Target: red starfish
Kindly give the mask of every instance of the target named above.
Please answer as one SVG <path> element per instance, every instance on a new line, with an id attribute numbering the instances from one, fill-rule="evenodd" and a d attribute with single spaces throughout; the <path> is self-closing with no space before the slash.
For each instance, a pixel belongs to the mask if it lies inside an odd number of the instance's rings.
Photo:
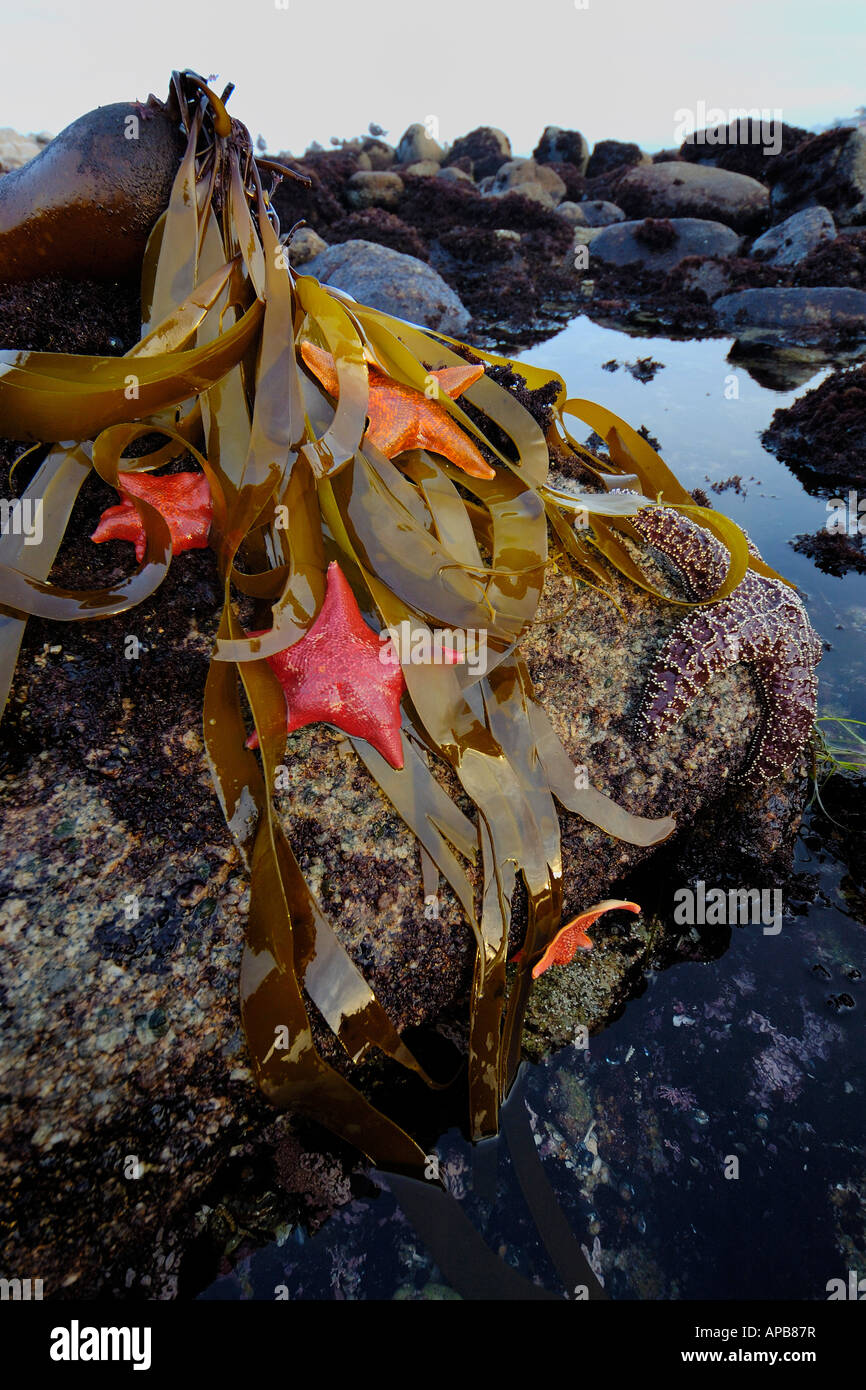
<path id="1" fill-rule="evenodd" d="M 135 543 L 136 559 L 140 564 L 146 552 L 146 533 L 138 511 L 126 495 L 140 498 L 157 509 L 167 522 L 171 535 L 173 551 L 175 555 L 187 550 L 207 547 L 212 514 L 212 499 L 206 476 L 199 472 L 182 472 L 162 477 L 133 473 L 118 473 L 123 502 L 104 511 L 91 539 L 98 543 L 113 539 L 127 540 Z"/>
<path id="2" fill-rule="evenodd" d="M 550 943 L 542 957 L 532 969 L 532 978 L 536 979 L 552 965 L 566 965 L 571 962 L 578 948 L 592 949 L 593 943 L 584 930 L 591 926 L 602 914 L 615 909 L 627 909 L 638 914 L 641 910 L 639 905 L 629 901 L 617 900 L 606 900 L 574 918 L 571 922 L 562 927 Z M 514 960 L 520 960 L 522 951 L 515 956 Z"/>
<path id="3" fill-rule="evenodd" d="M 287 732 L 318 722 L 331 723 L 350 735 L 367 740 L 394 768 L 402 768 L 404 760 L 400 733 L 400 701 L 406 688 L 401 666 L 384 650 L 381 639 L 365 621 L 347 581 L 335 560 L 328 567 L 326 597 L 312 626 L 299 641 L 267 659 L 287 695 Z M 259 746 L 256 732 L 246 742 L 249 749 Z"/>
<path id="4" fill-rule="evenodd" d="M 442 455 L 469 475 L 481 478 L 493 478 L 495 474 L 471 439 L 437 401 L 386 376 L 374 366 L 368 365 L 369 388 L 367 440 L 375 445 L 389 458 L 414 448 L 425 448 Z M 333 357 L 322 349 L 308 342 L 302 342 L 301 351 L 304 362 L 331 396 L 339 396 L 338 380 Z M 430 373 L 448 397 L 456 398 L 484 374 L 484 366 L 466 366 L 441 369 Z"/>

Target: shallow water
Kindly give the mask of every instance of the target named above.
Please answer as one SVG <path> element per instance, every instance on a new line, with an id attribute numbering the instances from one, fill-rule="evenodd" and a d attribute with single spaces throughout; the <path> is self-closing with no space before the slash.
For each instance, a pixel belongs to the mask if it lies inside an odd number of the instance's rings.
<path id="1" fill-rule="evenodd" d="M 645 991 L 585 1050 L 569 1047 L 524 1070 L 519 1126 L 531 1128 L 536 1157 L 573 1234 L 614 1299 L 825 1299 L 828 1280 L 866 1274 L 866 1163 L 864 1121 L 866 931 L 852 909 L 845 866 L 815 832 L 808 813 L 795 855 L 802 886 L 776 936 L 756 926 L 708 929 L 694 936 L 696 959 L 648 976 Z M 766 560 L 802 588 L 813 623 L 829 647 L 820 666 L 819 712 L 866 719 L 866 576 L 829 577 L 791 549 L 790 539 L 823 526 L 827 507 L 759 444 L 773 411 L 820 383 L 827 367 L 794 390 L 769 390 L 727 359 L 730 340 L 681 341 L 629 336 L 580 319 L 524 357 L 563 374 L 573 395 L 598 401 L 658 438 L 662 455 L 688 489 L 740 474 L 744 490 L 709 497 L 750 532 Z M 204 1298 L 382 1299 L 460 1297 L 461 1274 L 448 1281 L 386 1187 L 377 1195 L 345 1205 L 310 1239 L 299 1226 L 245 1259 L 203 1293 Z M 560 1297 L 574 1295 L 562 1268 L 545 1249 L 521 1191 L 528 1165 L 518 1175 L 505 1138 L 473 1150 L 455 1130 L 442 1137 L 436 1150 L 448 1189 L 493 1251 L 523 1276 Z M 649 356 L 664 365 L 649 383 L 601 366 Z M 588 429 L 574 421 L 576 437 L 586 439 Z"/>

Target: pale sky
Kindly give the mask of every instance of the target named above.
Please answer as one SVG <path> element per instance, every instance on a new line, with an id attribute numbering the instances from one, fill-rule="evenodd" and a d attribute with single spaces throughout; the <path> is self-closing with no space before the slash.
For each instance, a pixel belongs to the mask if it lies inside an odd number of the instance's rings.
<path id="1" fill-rule="evenodd" d="M 171 69 L 186 67 L 236 83 L 229 109 L 274 151 L 301 153 L 310 141 L 363 134 L 371 120 L 383 126 L 395 142 L 408 124 L 434 115 L 446 143 L 479 124 L 499 125 L 510 135 L 515 153 L 528 155 L 547 123 L 580 129 L 591 143 L 603 138 L 632 139 L 649 151 L 679 143 L 676 112 L 704 107 L 780 109 L 784 121 L 813 129 L 866 104 L 866 4 L 861 0 L 732 0 L 710 6 L 700 0 L 422 0 L 95 0 L 0 0 L 0 125 L 23 131 L 58 130 L 96 105 L 166 94 Z"/>

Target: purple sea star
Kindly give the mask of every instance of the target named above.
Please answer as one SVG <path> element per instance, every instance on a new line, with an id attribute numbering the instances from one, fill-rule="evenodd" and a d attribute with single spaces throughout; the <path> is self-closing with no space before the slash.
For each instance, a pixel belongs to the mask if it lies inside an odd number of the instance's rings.
<path id="1" fill-rule="evenodd" d="M 741 773 L 741 780 L 754 784 L 775 780 L 788 773 L 811 732 L 816 712 L 817 680 L 814 668 L 823 651 L 798 595 L 786 585 L 748 570 L 740 585 L 727 598 L 689 613 L 669 635 L 651 670 L 636 722 L 642 733 L 653 741 L 674 726 L 713 677 L 740 661 L 750 663 L 764 710 Z M 676 564 L 693 599 L 707 598 L 723 582 L 729 562 L 724 545 L 685 515 L 667 507 L 643 510 L 631 520 L 642 538 Z"/>

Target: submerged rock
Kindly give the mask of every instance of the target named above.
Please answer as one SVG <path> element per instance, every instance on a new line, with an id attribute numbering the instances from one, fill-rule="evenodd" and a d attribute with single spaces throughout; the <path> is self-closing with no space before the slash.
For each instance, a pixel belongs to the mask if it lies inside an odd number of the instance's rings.
<path id="1" fill-rule="evenodd" d="M 866 291 L 847 288 L 820 287 L 814 288 L 781 288 L 747 289 L 716 299 L 714 306 L 719 324 L 724 328 L 759 327 L 820 333 L 854 330 L 866 334 Z"/>

